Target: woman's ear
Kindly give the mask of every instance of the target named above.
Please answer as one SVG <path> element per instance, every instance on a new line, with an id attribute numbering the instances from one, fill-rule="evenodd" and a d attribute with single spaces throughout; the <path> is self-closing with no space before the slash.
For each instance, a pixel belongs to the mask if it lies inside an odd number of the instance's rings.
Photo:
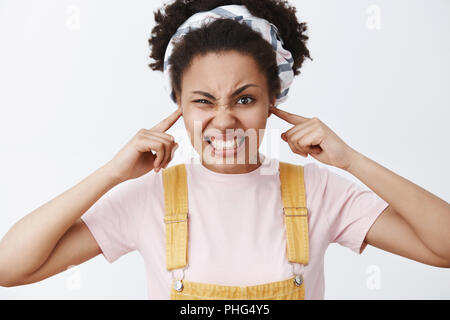
<path id="1" fill-rule="evenodd" d="M 181 97 L 180 99 L 178 95 L 177 97 L 177 103 L 178 109 L 182 109 L 181 101 Z M 184 114 L 180 115 L 183 116 L 183 115 Z"/>
<path id="2" fill-rule="evenodd" d="M 271 110 L 272 107 L 274 107 L 276 101 L 276 97 L 274 97 L 274 99 L 273 97 L 271 101 L 270 101 L 268 113 L 268 117 L 270 117 L 272 113 Z"/>
<path id="3" fill-rule="evenodd" d="M 269 110 L 275 106 L 275 101 L 276 103 L 277 99 L 276 97 L 272 97 L 269 102 L 269 108 L 267 118 L 269 118 L 272 113 L 272 112 L 273 111 Z"/>

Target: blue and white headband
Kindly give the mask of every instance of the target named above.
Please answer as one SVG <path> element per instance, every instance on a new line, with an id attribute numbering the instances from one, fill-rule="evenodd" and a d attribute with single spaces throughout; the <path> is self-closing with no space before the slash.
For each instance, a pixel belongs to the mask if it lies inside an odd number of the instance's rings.
<path id="1" fill-rule="evenodd" d="M 170 95 L 171 100 L 176 103 L 175 95 L 170 80 L 170 73 L 171 69 L 169 63 L 169 59 L 173 50 L 173 40 L 184 36 L 190 31 L 200 28 L 204 22 L 208 19 L 227 18 L 232 19 L 241 23 L 245 23 L 254 30 L 261 34 L 263 38 L 271 44 L 276 53 L 276 58 L 278 67 L 281 86 L 281 92 L 274 105 L 277 106 L 281 103 L 286 101 L 288 92 L 294 78 L 293 66 L 294 61 L 290 52 L 282 47 L 284 43 L 280 35 L 276 26 L 264 19 L 251 15 L 247 8 L 243 5 L 224 5 L 213 9 L 210 11 L 198 12 L 187 19 L 177 30 L 170 40 L 165 53 L 163 73 L 164 77 L 164 86 Z"/>

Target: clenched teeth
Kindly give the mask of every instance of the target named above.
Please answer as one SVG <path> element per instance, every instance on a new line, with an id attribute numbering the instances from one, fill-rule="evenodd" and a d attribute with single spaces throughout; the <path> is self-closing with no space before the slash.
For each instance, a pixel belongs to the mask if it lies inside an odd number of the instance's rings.
<path id="1" fill-rule="evenodd" d="M 236 139 L 228 140 L 226 141 L 215 139 L 212 141 L 208 138 L 205 139 L 217 150 L 229 149 L 233 149 L 239 147 L 244 140 L 245 138 L 245 136 L 244 135 L 237 143 Z"/>

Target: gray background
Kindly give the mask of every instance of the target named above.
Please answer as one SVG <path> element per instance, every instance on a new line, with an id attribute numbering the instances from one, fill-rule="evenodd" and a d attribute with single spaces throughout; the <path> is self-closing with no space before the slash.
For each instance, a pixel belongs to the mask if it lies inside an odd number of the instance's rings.
<path id="1" fill-rule="evenodd" d="M 124 1 L 0 0 L 0 237 L 22 217 L 74 185 L 112 158 L 140 128 L 149 128 L 175 110 L 162 86 L 160 72 L 153 72 L 146 65 L 150 62 L 147 39 L 153 24 L 153 12 L 163 1 Z M 450 1 L 420 1 L 296 1 L 290 0 L 296 6 L 299 19 L 308 23 L 309 46 L 314 62 L 307 60 L 291 88 L 289 100 L 279 108 L 308 117 L 317 116 L 352 147 L 377 162 L 447 201 L 450 197 L 448 185 L 450 156 L 448 127 L 450 100 Z M 425 265 L 370 247 L 360 256 L 337 244 L 331 244 L 325 258 L 325 299 L 450 299 L 450 270 Z M 136 251 L 110 264 L 101 256 L 46 280 L 27 286 L 0 289 L 0 299 L 24 298 L 67 298 L 146 299 L 146 285 L 143 261 Z M 180 150 L 171 164 L 180 163 L 191 154 L 181 119 L 168 131 L 181 141 Z M 287 144 L 282 143 L 276 156 L 283 160 L 302 164 L 317 161 L 311 157 L 305 159 L 291 152 Z M 272 115 L 267 126 L 284 132 L 292 126 Z M 349 173 L 329 166 L 334 171 L 366 187 Z"/>

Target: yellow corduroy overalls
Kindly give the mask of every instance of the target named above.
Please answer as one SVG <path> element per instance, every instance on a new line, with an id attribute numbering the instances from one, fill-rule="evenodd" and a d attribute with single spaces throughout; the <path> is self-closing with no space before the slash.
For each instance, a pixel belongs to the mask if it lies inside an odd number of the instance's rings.
<path id="1" fill-rule="evenodd" d="M 308 264 L 309 254 L 308 223 L 308 214 L 306 206 L 303 166 L 279 161 L 279 166 L 281 189 L 287 244 L 287 257 L 292 266 L 298 263 L 302 271 L 284 280 L 249 286 L 233 286 L 196 282 L 184 280 L 184 269 L 187 265 L 188 231 L 188 198 L 186 169 L 184 163 L 163 169 L 163 180 L 165 204 L 166 248 L 166 268 L 172 271 L 172 281 L 170 299 L 175 300 L 217 300 L 226 299 L 249 300 L 303 300 L 305 292 L 303 278 L 303 266 Z M 177 279 L 173 277 L 173 269 L 183 269 L 183 277 Z"/>

